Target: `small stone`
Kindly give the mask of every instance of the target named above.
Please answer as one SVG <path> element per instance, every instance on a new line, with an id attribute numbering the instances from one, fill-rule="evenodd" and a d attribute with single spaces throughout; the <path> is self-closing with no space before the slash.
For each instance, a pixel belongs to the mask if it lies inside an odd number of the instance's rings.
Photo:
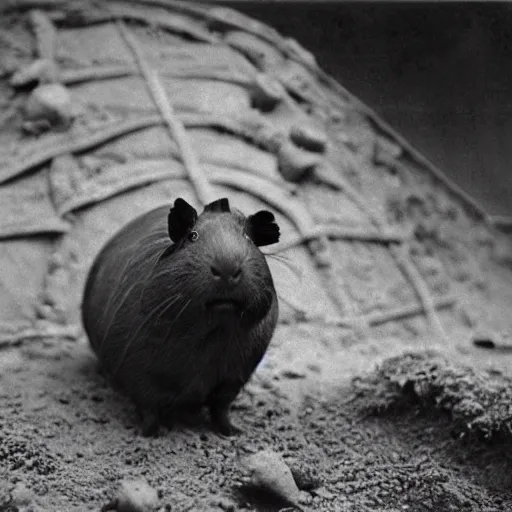
<path id="1" fill-rule="evenodd" d="M 299 503 L 303 505 L 308 505 L 311 501 L 311 496 L 308 492 L 304 491 L 301 491 L 300 494 L 299 499 Z"/>
<path id="2" fill-rule="evenodd" d="M 312 490 L 312 494 L 319 497 L 324 499 L 331 500 L 335 498 L 335 495 L 323 487 L 320 488 Z"/>
<path id="3" fill-rule="evenodd" d="M 252 105 L 259 110 L 266 112 L 270 112 L 281 102 L 285 95 L 284 87 L 277 81 L 265 73 L 258 73 L 255 77 L 251 92 Z"/>
<path id="4" fill-rule="evenodd" d="M 297 182 L 313 172 L 316 167 L 320 164 L 322 157 L 318 154 L 301 149 L 289 139 L 281 144 L 277 154 L 279 165 L 279 171 L 286 180 L 292 182 Z"/>
<path id="5" fill-rule="evenodd" d="M 12 504 L 18 506 L 25 506 L 29 504 L 33 501 L 34 497 L 33 492 L 28 489 L 22 482 L 18 482 L 15 486 L 11 493 L 12 500 Z"/>
<path id="6" fill-rule="evenodd" d="M 280 373 L 284 378 L 291 379 L 302 379 L 306 378 L 306 376 L 305 372 L 288 369 L 289 370 L 284 370 Z"/>
<path id="7" fill-rule="evenodd" d="M 290 135 L 291 141 L 299 147 L 315 153 L 324 153 L 327 145 L 327 137 L 325 133 L 319 129 L 312 126 L 296 125 L 291 128 Z"/>
<path id="8" fill-rule="evenodd" d="M 475 333 L 472 338 L 472 341 L 474 345 L 480 348 L 490 349 L 494 349 L 502 345 L 502 340 L 498 333 L 490 331 L 486 332 L 485 331 L 481 331 Z"/>
<path id="9" fill-rule="evenodd" d="M 251 483 L 254 487 L 263 489 L 273 494 L 285 502 L 298 507 L 300 493 L 289 468 L 282 457 L 272 450 L 264 450 L 247 457 L 243 460 L 243 465 L 250 473 Z"/>
<path id="10" fill-rule="evenodd" d="M 110 510 L 115 510 L 118 512 L 149 512 L 157 510 L 159 503 L 158 491 L 152 487 L 144 480 L 139 479 L 137 480 L 126 480 L 122 482 L 116 498 L 110 503 L 102 508 L 102 512 Z"/>
<path id="11" fill-rule="evenodd" d="M 71 101 L 71 97 L 68 91 L 63 85 L 56 83 L 40 85 L 34 89 L 28 99 L 24 109 L 24 115 L 25 121 L 24 128 L 28 130 L 38 126 L 45 127 L 53 127 L 66 128 L 70 126 L 73 116 Z"/>

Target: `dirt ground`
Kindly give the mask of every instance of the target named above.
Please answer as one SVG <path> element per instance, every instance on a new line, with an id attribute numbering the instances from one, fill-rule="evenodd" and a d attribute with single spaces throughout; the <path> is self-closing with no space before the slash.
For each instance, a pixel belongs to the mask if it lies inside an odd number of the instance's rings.
<path id="1" fill-rule="evenodd" d="M 0 511 L 98 511 L 113 498 L 121 480 L 141 477 L 159 491 L 161 511 L 238 510 L 278 511 L 284 506 L 263 499 L 245 486 L 240 460 L 243 456 L 267 448 L 282 454 L 304 488 L 315 487 L 301 492 L 301 502 L 305 510 L 336 511 L 401 511 L 487 511 L 512 510 L 511 459 L 508 445 L 455 436 L 451 417 L 432 408 L 419 408 L 419 403 L 388 414 L 367 413 L 368 397 L 360 396 L 348 380 L 384 357 L 410 348 L 391 339 L 363 343 L 323 329 L 279 327 L 270 351 L 255 376 L 234 405 L 233 418 L 245 432 L 233 438 L 221 438 L 210 431 L 207 417 L 183 424 L 157 438 L 143 438 L 131 403 L 106 384 L 84 339 L 79 344 L 57 339 L 23 345 L 1 353 L 0 390 L 0 439 L 2 500 Z M 474 359 L 479 353 L 469 351 Z"/>

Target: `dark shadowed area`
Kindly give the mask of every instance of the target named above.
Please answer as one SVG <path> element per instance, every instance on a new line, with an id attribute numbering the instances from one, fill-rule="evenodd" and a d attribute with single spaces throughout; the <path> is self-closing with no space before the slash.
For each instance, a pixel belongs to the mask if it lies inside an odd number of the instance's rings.
<path id="1" fill-rule="evenodd" d="M 294 38 L 315 54 L 319 63 L 343 85 L 374 109 L 448 175 L 478 200 L 490 214 L 512 214 L 512 174 L 510 170 L 512 159 L 512 66 L 512 8 L 508 3 L 390 2 L 224 2 L 229 5 L 271 25 L 283 34 Z"/>

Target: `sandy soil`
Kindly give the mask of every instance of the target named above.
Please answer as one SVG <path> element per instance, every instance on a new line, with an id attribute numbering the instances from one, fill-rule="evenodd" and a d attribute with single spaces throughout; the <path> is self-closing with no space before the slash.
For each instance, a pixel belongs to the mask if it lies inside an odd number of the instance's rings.
<path id="1" fill-rule="evenodd" d="M 0 510 L 49 511 L 98 511 L 113 498 L 121 481 L 141 477 L 159 491 L 161 510 L 239 510 L 278 511 L 284 506 L 272 500 L 263 500 L 246 486 L 240 460 L 245 455 L 269 448 L 283 455 L 302 488 L 301 501 L 306 510 L 340 510 L 488 511 L 511 510 L 510 473 L 511 457 L 507 445 L 483 443 L 472 438 L 455 437 L 450 416 L 414 403 L 398 412 L 376 415 L 367 412 L 367 397 L 359 396 L 347 381 L 364 366 L 368 368 L 385 354 L 398 353 L 408 347 L 383 339 L 380 344 L 351 343 L 332 331 L 280 326 L 268 356 L 234 406 L 233 417 L 245 432 L 228 440 L 211 433 L 207 418 L 192 419 L 157 438 L 143 438 L 131 403 L 109 387 L 97 370 L 96 362 L 84 339 L 79 344 L 58 340 L 35 343 L 2 352 L 0 379 L 1 401 L 0 438 L 2 500 Z M 301 371 L 297 360 L 309 361 Z M 331 385 L 337 373 L 339 386 Z"/>

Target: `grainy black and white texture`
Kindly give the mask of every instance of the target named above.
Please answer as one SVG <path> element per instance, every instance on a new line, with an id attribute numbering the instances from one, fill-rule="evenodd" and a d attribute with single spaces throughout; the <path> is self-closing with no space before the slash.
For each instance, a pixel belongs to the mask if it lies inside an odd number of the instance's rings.
<path id="1" fill-rule="evenodd" d="M 247 455 L 269 450 L 285 461 L 299 490 L 298 504 L 316 510 L 506 510 L 512 508 L 508 437 L 460 435 L 461 413 L 473 412 L 466 425 L 504 432 L 509 424 L 497 394 L 510 386 L 510 366 L 503 351 L 479 349 L 471 340 L 487 340 L 487 346 L 506 347 L 511 330 L 512 276 L 509 240 L 492 227 L 486 212 L 369 109 L 317 67 L 314 55 L 268 26 L 224 8 L 153 0 L 66 3 L 48 0 L 35 11 L 29 1 L 0 17 L 0 99 L 2 103 L 0 178 L 0 408 L 0 447 L 5 465 L 0 465 L 1 507 L 43 511 L 96 511 L 114 500 L 125 482 L 146 482 L 158 495 L 163 510 L 277 510 L 276 502 L 260 503 L 240 463 Z M 278 323 L 271 343 L 254 374 L 233 403 L 231 415 L 246 431 L 228 440 L 213 434 L 207 420 L 177 425 L 157 438 L 143 438 L 131 399 L 113 390 L 97 370 L 98 362 L 81 327 L 80 307 L 86 280 L 94 260 L 111 237 L 134 219 L 182 199 L 199 211 L 216 199 L 225 197 L 247 215 L 264 209 L 273 213 L 282 233 L 278 245 L 260 248 L 266 255 L 279 303 Z M 108 264 L 115 276 L 128 258 Z M 401 405 L 384 412 L 375 406 L 383 403 Z M 438 350 L 441 356 L 419 355 L 425 348 Z M 430 398 L 454 406 L 437 408 Z M 169 235 L 164 215 L 160 232 Z M 102 299 L 94 307 L 109 307 Z"/>

